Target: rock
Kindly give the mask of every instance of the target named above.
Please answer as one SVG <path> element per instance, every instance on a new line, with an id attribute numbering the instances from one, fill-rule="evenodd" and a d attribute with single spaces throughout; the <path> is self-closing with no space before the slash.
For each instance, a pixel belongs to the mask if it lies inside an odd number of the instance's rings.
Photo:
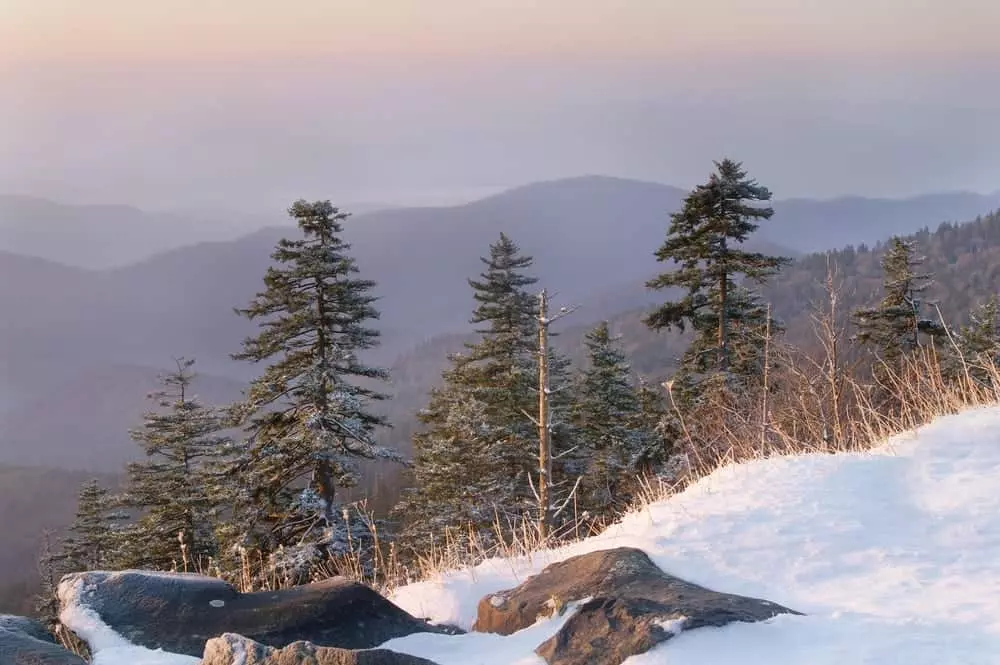
<path id="1" fill-rule="evenodd" d="M 369 649 L 392 639 L 418 632 L 446 632 L 413 617 L 368 587 L 341 577 L 280 591 L 240 594 L 231 585 L 214 578 L 190 574 L 165 574 L 140 571 L 78 573 L 66 576 L 59 585 L 62 604 L 79 604 L 96 612 L 106 625 L 132 643 L 143 647 L 199 657 L 204 651 L 206 642 L 225 633 L 237 633 L 268 646 L 281 647 L 299 641 L 309 641 L 316 645 L 354 649 Z"/>
<path id="2" fill-rule="evenodd" d="M 800 614 L 769 601 L 713 591 L 664 573 L 640 549 L 617 548 L 578 556 L 550 566 L 514 589 L 485 597 L 480 601 L 474 630 L 507 635 L 532 625 L 541 617 L 550 616 L 568 603 L 587 599 L 565 623 L 558 633 L 537 648 L 536 652 L 551 665 L 618 665 L 631 656 L 642 653 L 682 631 L 709 626 L 723 626 L 729 623 L 763 621 L 783 613 Z"/>
<path id="3" fill-rule="evenodd" d="M 209 640 L 205 648 L 202 665 L 436 665 L 430 661 L 420 658 L 384 649 L 353 650 L 328 647 L 318 647 L 308 642 L 298 641 L 280 649 L 275 649 L 238 635 L 228 633 Z"/>
<path id="4" fill-rule="evenodd" d="M 55 639 L 52 635 L 40 622 L 26 617 L 10 615 L 0 615 L 0 629 L 21 632 L 34 638 L 53 643 L 57 643 Z"/>
<path id="5" fill-rule="evenodd" d="M 37 622 L 23 617 L 0 615 L 0 665 L 86 665 L 84 660 L 57 644 L 48 631 Z"/>

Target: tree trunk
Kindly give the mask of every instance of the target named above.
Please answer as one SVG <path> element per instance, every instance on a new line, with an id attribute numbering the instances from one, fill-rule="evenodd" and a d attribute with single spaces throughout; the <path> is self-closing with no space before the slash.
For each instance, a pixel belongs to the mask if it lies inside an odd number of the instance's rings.
<path id="1" fill-rule="evenodd" d="M 548 395 L 549 389 L 548 382 L 547 349 L 548 345 L 547 292 L 543 289 L 539 296 L 538 340 L 539 358 L 538 387 L 539 393 L 538 422 L 539 452 L 539 485 L 538 490 L 539 512 L 538 526 L 540 538 L 544 541 L 550 536 L 552 507 L 551 494 L 552 464 Z"/>
<path id="2" fill-rule="evenodd" d="M 728 275 L 724 269 L 720 275 L 719 290 L 720 294 L 718 340 L 717 342 L 719 354 L 718 362 L 720 371 L 724 372 L 728 370 Z M 722 253 L 725 254 L 726 250 L 726 242 L 724 237 L 722 243 Z"/>

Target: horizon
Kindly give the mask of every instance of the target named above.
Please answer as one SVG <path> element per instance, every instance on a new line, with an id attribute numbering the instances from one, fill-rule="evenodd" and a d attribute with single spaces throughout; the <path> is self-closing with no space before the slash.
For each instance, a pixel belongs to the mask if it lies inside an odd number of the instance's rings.
<path id="1" fill-rule="evenodd" d="M 616 180 L 665 187 L 687 193 L 691 188 L 667 182 L 608 174 L 585 173 L 547 179 L 530 181 L 503 187 L 478 187 L 449 190 L 410 191 L 382 197 L 372 196 L 341 202 L 321 195 L 317 200 L 330 200 L 336 207 L 359 216 L 391 209 L 426 208 L 451 208 L 464 206 L 529 187 L 590 179 Z M 162 208 L 142 205 L 133 201 L 79 200 L 18 192 L 0 191 L 0 198 L 29 200 L 44 204 L 88 208 L 93 207 L 130 208 L 144 213 L 162 215 L 218 215 L 222 214 L 243 215 L 255 214 L 268 216 L 284 213 L 285 209 L 228 210 L 194 207 Z M 876 196 L 854 193 L 848 193 L 825 196 L 774 196 L 772 202 L 798 202 L 832 203 L 853 200 L 897 202 L 933 197 L 960 196 L 974 196 L 986 198 L 1000 196 L 1000 188 L 989 190 L 970 189 L 934 190 L 901 196 Z"/>

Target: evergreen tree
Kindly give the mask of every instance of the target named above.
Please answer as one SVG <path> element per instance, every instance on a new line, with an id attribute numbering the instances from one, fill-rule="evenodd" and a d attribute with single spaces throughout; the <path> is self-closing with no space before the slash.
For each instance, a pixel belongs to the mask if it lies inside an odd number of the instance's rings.
<path id="1" fill-rule="evenodd" d="M 995 371 L 1000 367 L 1000 306 L 996 293 L 971 312 L 969 323 L 961 328 L 958 335 L 958 345 L 967 365 L 970 377 L 982 385 L 992 385 Z"/>
<path id="2" fill-rule="evenodd" d="M 695 339 L 682 364 L 681 399 L 689 403 L 698 398 L 703 380 L 720 375 L 728 380 L 746 371 L 747 345 L 753 337 L 743 334 L 760 325 L 760 303 L 735 281 L 740 277 L 746 283 L 762 285 L 789 260 L 739 248 L 759 226 L 758 220 L 768 220 L 773 214 L 773 208 L 753 204 L 771 200 L 771 192 L 750 179 L 740 163 L 728 159 L 716 163 L 716 170 L 706 184 L 697 186 L 686 198 L 682 210 L 674 215 L 665 241 L 656 253 L 657 261 L 672 261 L 676 267 L 647 282 L 650 289 L 681 289 L 683 294 L 678 300 L 666 302 L 647 316 L 645 322 L 652 330 L 693 328 Z"/>
<path id="3" fill-rule="evenodd" d="M 930 285 L 933 275 L 917 271 L 924 260 L 916 255 L 913 243 L 893 236 L 881 261 L 883 272 L 883 298 L 877 306 L 855 310 L 852 315 L 857 331 L 854 338 L 856 342 L 871 349 L 885 365 L 889 371 L 900 371 L 905 357 L 931 340 L 944 335 L 946 331 L 942 325 L 922 315 L 925 304 L 921 297 Z"/>
<path id="4" fill-rule="evenodd" d="M 68 536 L 62 540 L 59 552 L 52 557 L 54 569 L 64 573 L 122 568 L 120 558 L 120 530 L 127 517 L 119 507 L 115 498 L 95 479 L 85 483 L 80 490 L 75 518 L 68 530 Z"/>
<path id="5" fill-rule="evenodd" d="M 160 378 L 162 388 L 149 396 L 159 409 L 145 414 L 142 426 L 131 432 L 132 438 L 142 446 L 147 459 L 127 465 L 128 481 L 121 505 L 136 512 L 137 521 L 124 531 L 123 554 L 128 566 L 162 570 L 173 568 L 188 570 L 216 555 L 217 549 L 213 530 L 215 506 L 210 471 L 229 449 L 230 440 L 221 433 L 224 423 L 221 413 L 200 403 L 193 391 L 194 360 L 181 358 L 176 360 L 176 370 Z"/>
<path id="6" fill-rule="evenodd" d="M 589 462 L 580 503 L 592 515 L 606 515 L 626 507 L 633 498 L 631 493 L 653 444 L 654 433 L 641 416 L 642 408 L 637 390 L 630 381 L 631 369 L 620 346 L 619 338 L 611 335 L 607 322 L 602 322 L 585 336 L 585 344 L 588 354 L 588 364 L 580 377 L 573 417 L 577 444 L 588 453 Z"/>
<path id="7" fill-rule="evenodd" d="M 242 545 L 252 545 L 272 555 L 273 564 L 295 579 L 300 579 L 319 557 L 343 553 L 368 536 L 366 524 L 345 518 L 336 490 L 355 486 L 359 479 L 359 461 L 381 459 L 404 462 L 399 452 L 376 444 L 373 433 L 388 424 L 383 416 L 372 411 L 373 405 L 386 397 L 377 386 L 388 379 L 388 370 L 363 363 L 358 354 L 377 346 L 379 333 L 369 325 L 379 317 L 372 291 L 376 283 L 359 277 L 359 269 L 348 253 L 350 246 L 341 237 L 343 221 L 349 216 L 326 201 L 310 203 L 298 200 L 289 210 L 303 236 L 297 240 L 282 239 L 271 256 L 277 265 L 269 268 L 264 278 L 266 288 L 239 314 L 261 324 L 259 335 L 247 339 L 234 359 L 270 363 L 232 412 L 249 436 L 231 472 L 241 481 L 234 499 L 234 518 Z"/>
<path id="8" fill-rule="evenodd" d="M 527 474 L 537 472 L 537 443 L 535 427 L 528 415 L 537 411 L 537 362 L 535 300 L 526 289 L 537 280 L 523 273 L 533 262 L 503 233 L 490 248 L 490 256 L 481 259 L 486 267 L 479 280 L 469 279 L 477 305 L 471 320 L 480 338 L 462 353 L 450 356 L 451 367 L 443 373 L 443 385 L 433 391 L 427 408 L 419 416 L 423 429 L 414 438 L 414 490 L 405 497 L 398 510 L 407 522 L 407 530 L 413 538 L 427 537 L 445 527 L 474 528 L 487 538 L 495 521 L 503 525 L 516 524 L 529 508 L 532 498 Z"/>
<path id="9" fill-rule="evenodd" d="M 636 466 L 640 476 L 645 477 L 667 473 L 669 465 L 675 461 L 676 442 L 680 434 L 675 418 L 668 408 L 664 387 L 652 385 L 641 376 L 638 381 L 637 394 L 639 410 L 636 415 L 637 421 L 636 428 L 652 434 L 648 437 L 639 441 L 646 446 L 637 452 Z"/>

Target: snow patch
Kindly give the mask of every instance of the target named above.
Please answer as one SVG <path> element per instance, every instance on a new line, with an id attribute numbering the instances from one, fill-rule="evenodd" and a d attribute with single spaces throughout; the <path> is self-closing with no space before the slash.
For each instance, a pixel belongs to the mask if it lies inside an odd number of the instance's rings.
<path id="1" fill-rule="evenodd" d="M 683 631 L 688 619 L 685 615 L 674 619 L 663 619 L 653 622 L 667 632 L 675 636 L 680 634 Z"/>
<path id="2" fill-rule="evenodd" d="M 940 418 L 917 431 L 897 436 L 871 452 L 839 455 L 818 454 L 760 460 L 720 469 L 680 494 L 628 516 L 602 534 L 581 543 L 512 560 L 489 560 L 470 570 L 457 571 L 398 589 L 391 599 L 409 612 L 468 629 L 475 622 L 478 599 L 513 588 L 551 563 L 596 550 L 625 546 L 643 549 L 663 571 L 715 590 L 761 598 L 804 612 L 807 616 L 781 615 L 767 622 L 685 631 L 646 654 L 629 659 L 628 665 L 729 665 L 831 665 L 848 662 L 983 665 L 1000 663 L 1000 490 L 1000 407 L 989 407 Z M 509 638 L 471 634 L 453 637 L 417 637 L 394 641 L 396 649 L 442 663 L 541 663 L 532 650 L 558 630 L 561 619 L 540 623 Z"/>

